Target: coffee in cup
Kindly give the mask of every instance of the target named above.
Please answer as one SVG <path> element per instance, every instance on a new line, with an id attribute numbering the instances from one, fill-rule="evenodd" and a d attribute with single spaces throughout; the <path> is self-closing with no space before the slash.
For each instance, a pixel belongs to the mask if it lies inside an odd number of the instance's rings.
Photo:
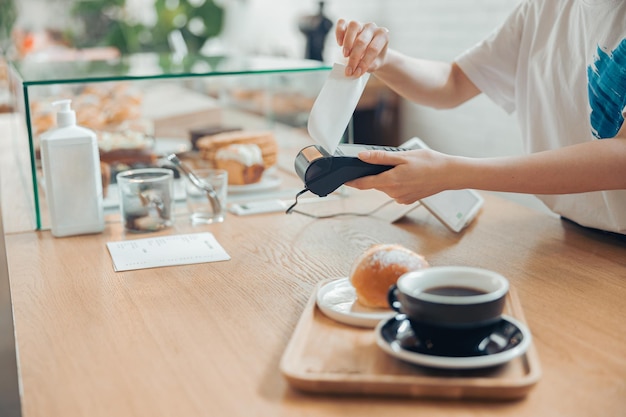
<path id="1" fill-rule="evenodd" d="M 391 308 L 406 315 L 414 329 L 421 326 L 432 326 L 450 329 L 471 329 L 489 325 L 498 321 L 501 317 L 509 287 L 508 280 L 498 273 L 484 269 L 461 266 L 443 266 L 408 272 L 401 276 L 388 292 L 388 301 Z"/>
<path id="2" fill-rule="evenodd" d="M 434 352 L 438 355 L 453 357 L 460 357 L 478 355 L 483 353 L 492 333 L 500 324 L 506 296 L 509 286 L 508 281 L 501 275 L 492 271 L 471 267 L 452 266 L 448 267 L 433 267 L 418 271 L 409 272 L 401 276 L 395 285 L 390 288 L 388 295 L 389 305 L 406 317 L 412 331 L 403 338 L 401 344 L 404 349 L 413 350 L 419 353 Z"/>

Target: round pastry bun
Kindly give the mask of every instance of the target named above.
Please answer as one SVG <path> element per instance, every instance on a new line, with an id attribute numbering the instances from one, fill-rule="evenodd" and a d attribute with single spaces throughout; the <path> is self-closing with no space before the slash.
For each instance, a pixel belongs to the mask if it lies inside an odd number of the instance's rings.
<path id="1" fill-rule="evenodd" d="M 398 244 L 376 244 L 367 249 L 354 261 L 350 274 L 350 281 L 357 294 L 357 302 L 366 307 L 381 308 L 389 308 L 387 297 L 388 290 L 404 273 L 430 267 L 424 257 Z"/>

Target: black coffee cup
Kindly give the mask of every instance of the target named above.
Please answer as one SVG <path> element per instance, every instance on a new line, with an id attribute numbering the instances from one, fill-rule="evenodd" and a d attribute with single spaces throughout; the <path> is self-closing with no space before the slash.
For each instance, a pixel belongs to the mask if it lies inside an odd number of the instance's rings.
<path id="1" fill-rule="evenodd" d="M 508 280 L 498 273 L 484 269 L 461 266 L 444 266 L 442 267 L 433 267 L 406 273 L 399 278 L 396 284 L 390 287 L 388 294 L 388 301 L 391 308 L 406 315 L 416 333 L 426 329 L 461 330 L 471 330 L 492 325 L 500 320 L 509 286 Z"/>

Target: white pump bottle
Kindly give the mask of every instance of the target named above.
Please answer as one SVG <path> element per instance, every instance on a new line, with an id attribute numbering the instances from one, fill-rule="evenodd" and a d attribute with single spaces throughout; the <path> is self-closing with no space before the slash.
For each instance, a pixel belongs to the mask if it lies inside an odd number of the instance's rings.
<path id="1" fill-rule="evenodd" d="M 102 232 L 104 228 L 103 193 L 97 137 L 93 131 L 76 125 L 76 115 L 72 109 L 70 100 L 60 100 L 52 103 L 58 109 L 56 114 L 57 127 L 41 135 L 40 142 L 46 200 L 49 208 L 51 231 L 54 236 L 59 237 Z"/>

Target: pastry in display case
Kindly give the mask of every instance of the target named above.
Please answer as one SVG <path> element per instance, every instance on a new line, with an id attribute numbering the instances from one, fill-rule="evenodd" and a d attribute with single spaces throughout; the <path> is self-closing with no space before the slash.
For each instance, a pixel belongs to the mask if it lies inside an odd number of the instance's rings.
<path id="1" fill-rule="evenodd" d="M 215 167 L 224 170 L 228 173 L 228 184 L 233 185 L 243 185 L 259 183 L 265 170 L 263 159 L 259 146 L 255 144 L 233 144 L 221 148 L 217 151 L 215 159 Z"/>
<path id="2" fill-rule="evenodd" d="M 241 185 L 259 182 L 264 171 L 270 168 L 276 164 L 278 155 L 278 145 L 273 133 L 269 131 L 253 131 L 242 130 L 220 133 L 199 138 L 197 144 L 201 158 L 218 168 L 225 169 L 229 172 L 229 185 Z"/>

